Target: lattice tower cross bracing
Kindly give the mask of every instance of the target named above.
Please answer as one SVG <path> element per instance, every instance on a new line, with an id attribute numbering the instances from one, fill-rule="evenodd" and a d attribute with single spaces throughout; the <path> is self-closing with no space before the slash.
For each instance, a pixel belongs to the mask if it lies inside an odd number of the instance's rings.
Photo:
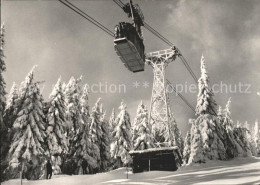
<path id="1" fill-rule="evenodd" d="M 179 54 L 178 49 L 173 48 L 165 50 L 148 53 L 146 56 L 146 63 L 153 68 L 154 76 L 152 93 L 151 100 L 150 109 L 149 122 L 152 128 L 152 134 L 157 146 L 172 146 L 176 144 L 173 140 L 173 136 L 171 130 L 171 125 L 174 121 L 172 115 L 169 103 L 169 98 L 167 88 L 167 81 L 165 75 L 165 70 L 167 66 L 170 62 L 174 61 Z"/>

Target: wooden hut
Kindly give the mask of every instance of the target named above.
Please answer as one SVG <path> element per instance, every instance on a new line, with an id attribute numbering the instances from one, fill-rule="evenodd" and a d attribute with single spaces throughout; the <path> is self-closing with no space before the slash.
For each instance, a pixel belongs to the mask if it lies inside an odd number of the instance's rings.
<path id="1" fill-rule="evenodd" d="M 130 154 L 133 160 L 133 173 L 137 173 L 139 172 L 155 170 L 164 171 L 176 171 L 181 164 L 182 164 L 182 160 L 178 147 L 163 147 L 161 148 L 156 148 L 148 149 L 144 150 L 130 151 Z"/>

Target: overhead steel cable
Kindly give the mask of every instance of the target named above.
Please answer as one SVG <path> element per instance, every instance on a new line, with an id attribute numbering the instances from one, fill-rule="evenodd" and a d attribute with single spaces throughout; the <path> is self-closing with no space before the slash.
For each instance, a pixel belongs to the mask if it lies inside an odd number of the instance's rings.
<path id="1" fill-rule="evenodd" d="M 167 44 L 172 47 L 175 45 L 172 43 L 167 39 L 163 36 L 157 31 L 145 22 L 144 23 L 144 27 L 154 34 L 154 35 L 158 37 L 162 40 Z"/>
<path id="2" fill-rule="evenodd" d="M 123 8 L 124 4 L 120 1 L 116 0 L 112 0 L 121 8 Z"/>
<path id="3" fill-rule="evenodd" d="M 190 67 L 187 61 L 183 55 L 181 53 L 180 58 L 181 60 L 186 67 L 189 72 L 196 83 L 198 83 L 198 79 Z"/>
<path id="4" fill-rule="evenodd" d="M 110 30 L 94 19 L 86 13 L 81 10 L 73 4 L 66 0 L 59 0 L 60 2 L 78 14 L 89 21 L 93 24 L 98 27 L 104 31 L 109 35 L 113 37 L 114 37 L 114 33 Z"/>
<path id="5" fill-rule="evenodd" d="M 170 85 L 170 86 L 174 91 L 183 101 L 193 112 L 196 112 L 194 107 L 188 102 L 184 96 L 181 95 L 183 94 L 180 94 L 168 79 L 166 79 L 168 85 Z"/>

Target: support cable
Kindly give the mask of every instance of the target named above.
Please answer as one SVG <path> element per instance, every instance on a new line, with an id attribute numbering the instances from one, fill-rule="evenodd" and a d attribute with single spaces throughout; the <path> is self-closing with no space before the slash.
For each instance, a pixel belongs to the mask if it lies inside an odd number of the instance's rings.
<path id="1" fill-rule="evenodd" d="M 59 0 L 60 2 L 78 14 L 89 21 L 90 22 L 104 31 L 109 35 L 113 37 L 114 37 L 114 33 L 110 30 L 94 19 L 86 13 L 84 12 L 76 6 L 68 1 L 66 0 Z"/>
<path id="2" fill-rule="evenodd" d="M 168 85 L 169 83 L 170 86 L 174 91 L 183 101 L 193 112 L 196 112 L 194 107 L 181 95 L 183 94 L 180 94 L 168 79 L 166 79 Z"/>
<path id="3" fill-rule="evenodd" d="M 123 8 L 124 4 L 123 5 L 122 1 L 116 0 L 112 0 L 121 8 Z"/>

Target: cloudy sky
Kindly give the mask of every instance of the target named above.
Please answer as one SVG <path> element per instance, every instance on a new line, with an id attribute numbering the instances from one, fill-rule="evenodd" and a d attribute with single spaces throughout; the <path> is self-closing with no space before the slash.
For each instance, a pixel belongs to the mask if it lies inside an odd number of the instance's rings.
<path id="1" fill-rule="evenodd" d="M 52 87 L 60 75 L 66 83 L 71 76 L 78 77 L 83 74 L 83 83 L 93 84 L 101 83 L 108 87 L 114 84 L 119 88 L 120 84 L 126 84 L 126 93 L 119 93 L 91 92 L 89 97 L 91 107 L 100 96 L 109 116 L 113 107 L 117 108 L 123 98 L 126 103 L 133 120 L 137 106 L 142 99 L 148 107 L 150 103 L 153 75 L 151 67 L 147 65 L 144 72 L 134 74 L 125 69 L 115 52 L 113 46 L 113 38 L 108 35 L 57 1 L 46 0 L 38 1 L 24 0 L 20 1 L 6 0 L 2 4 L 2 12 L 1 21 L 5 21 L 6 31 L 6 46 L 5 50 L 7 70 L 5 76 L 8 92 L 13 82 L 20 83 L 34 64 L 39 66 L 36 70 L 36 79 L 40 81 L 45 80 L 44 96 L 47 101 Z M 232 116 L 234 121 L 239 120 L 244 123 L 247 119 L 251 125 L 256 119 L 260 119 L 260 97 L 256 95 L 260 88 L 260 1 L 255 0 L 195 0 L 191 1 L 163 0 L 141 0 L 137 1 L 142 10 L 145 17 L 145 21 L 178 47 L 188 61 L 197 77 L 200 75 L 200 59 L 202 52 L 206 60 L 208 73 L 210 77 L 211 85 L 223 83 L 231 86 L 233 90 L 237 86 L 237 92 L 228 92 L 216 93 L 215 97 L 219 105 L 225 106 L 228 98 L 232 96 Z M 84 1 L 73 0 L 72 2 L 111 30 L 114 30 L 114 26 L 121 21 L 130 21 L 120 8 L 112 0 Z M 180 128 L 185 134 L 188 127 L 188 118 L 194 118 L 194 114 L 177 96 L 170 94 L 170 104 Z M 174 84 L 190 85 L 194 81 L 178 58 L 167 67 L 166 77 Z M 144 33 L 146 52 L 166 49 L 169 47 L 145 29 Z M 195 107 L 197 94 L 189 92 L 182 92 L 183 96 Z M 245 93 L 246 87 L 242 87 L 242 92 L 238 92 L 239 84 L 249 84 L 249 93 Z M 140 82 L 140 88 L 133 87 L 133 82 Z M 143 86 L 144 82 L 150 83 L 148 89 Z M 121 0 L 125 3 L 129 1 Z"/>

